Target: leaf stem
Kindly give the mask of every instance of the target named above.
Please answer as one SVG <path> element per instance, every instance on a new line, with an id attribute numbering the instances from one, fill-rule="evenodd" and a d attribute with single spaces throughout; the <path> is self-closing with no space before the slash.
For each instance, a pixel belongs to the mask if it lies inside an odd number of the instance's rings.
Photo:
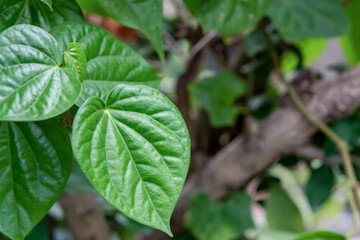
<path id="1" fill-rule="evenodd" d="M 351 210 L 353 213 L 353 221 L 352 225 L 347 234 L 347 238 L 351 238 L 355 233 L 357 229 L 358 223 L 359 223 L 358 220 L 360 217 L 359 212 L 357 210 L 356 201 L 354 199 L 352 191 L 348 190 L 347 193 L 348 193 L 349 203 Z"/>
<path id="2" fill-rule="evenodd" d="M 338 149 L 343 160 L 344 165 L 346 174 L 350 181 L 351 187 L 357 207 L 358 210 L 360 210 L 360 196 L 358 190 L 358 184 L 354 170 L 351 160 L 349 152 L 349 148 L 347 142 L 342 139 L 329 127 L 325 123 L 319 119 L 314 115 L 308 111 L 300 99 L 298 95 L 290 83 L 286 81 L 280 66 L 279 59 L 275 48 L 271 40 L 269 35 L 266 30 L 266 23 L 262 19 L 259 25 L 266 41 L 273 63 L 275 70 L 279 76 L 280 80 L 286 87 L 289 95 L 295 106 L 307 120 L 315 126 L 325 135 L 335 143 Z"/>
<path id="3" fill-rule="evenodd" d="M 74 118 L 71 113 L 70 110 L 67 110 L 65 113 L 66 118 L 65 120 L 67 125 L 71 127 L 72 127 Z"/>

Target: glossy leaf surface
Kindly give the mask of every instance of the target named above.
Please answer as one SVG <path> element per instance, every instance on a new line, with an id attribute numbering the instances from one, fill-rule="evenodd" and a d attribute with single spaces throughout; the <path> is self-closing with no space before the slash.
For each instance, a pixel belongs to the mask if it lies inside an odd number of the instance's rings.
<path id="1" fill-rule="evenodd" d="M 87 70 L 86 77 L 83 83 L 83 89 L 77 103 L 78 107 L 90 97 L 96 96 L 105 101 L 111 89 L 120 83 L 137 84 L 142 84 L 157 88 L 159 87 L 160 81 L 149 64 L 136 52 L 107 31 L 96 26 L 86 23 L 69 23 L 56 26 L 50 32 L 58 41 L 64 52 L 70 42 L 77 42 L 82 47 L 85 53 L 87 61 Z"/>
<path id="2" fill-rule="evenodd" d="M 267 12 L 273 23 L 282 36 L 288 41 L 291 42 L 308 38 L 328 38 L 342 35 L 348 33 L 350 26 L 340 1 L 334 0 L 315 0 L 317 1 L 309 0 L 274 0 Z"/>
<path id="3" fill-rule="evenodd" d="M 30 24 L 38 26 L 46 30 L 50 30 L 51 27 L 64 22 L 69 21 L 84 21 L 83 15 L 81 10 L 77 4 L 74 0 L 31 0 L 0 0 L 0 32 L 6 28 L 16 24 Z"/>
<path id="4" fill-rule="evenodd" d="M 223 202 L 217 202 L 215 201 L 205 194 L 200 193 L 193 196 L 190 203 L 185 219 L 185 224 L 192 234 L 196 239 L 203 240 L 216 240 L 220 239 L 225 240 L 238 239 L 235 237 L 240 237 L 244 232 L 246 230 L 254 227 L 250 210 L 251 200 L 249 196 L 243 193 L 235 193 L 227 200 Z"/>
<path id="5" fill-rule="evenodd" d="M 71 107 L 75 102 L 81 91 L 81 84 L 78 80 L 74 71 L 65 67 L 60 67 L 63 59 L 62 52 L 56 40 L 48 33 L 41 28 L 30 25 L 15 25 L 0 33 L 0 120 L 19 121 L 26 121 L 41 120 L 53 117 L 62 113 Z"/>
<path id="6" fill-rule="evenodd" d="M 163 1 L 161 0 L 98 0 L 98 2 L 102 7 L 104 11 L 116 21 L 121 24 L 132 28 L 140 30 L 149 40 L 153 46 L 160 57 L 163 58 L 164 56 L 162 45 L 162 27 Z"/>
<path id="7" fill-rule="evenodd" d="M 223 34 L 231 34 L 238 33 L 257 23 L 264 14 L 272 0 L 228 0 L 224 1 L 214 0 L 185 0 L 186 5 L 194 16 L 198 18 L 205 32 L 214 29 Z"/>
<path id="8" fill-rule="evenodd" d="M 64 53 L 64 60 L 65 66 L 71 68 L 76 74 L 80 82 L 83 82 L 85 78 L 86 74 L 86 64 L 87 62 L 86 57 L 84 51 L 78 43 L 73 42 L 68 44 L 67 49 Z"/>
<path id="9" fill-rule="evenodd" d="M 239 113 L 239 108 L 234 104 L 236 99 L 246 93 L 247 87 L 247 83 L 242 79 L 233 73 L 227 70 L 223 70 L 213 77 L 201 79 L 197 81 L 190 85 L 190 90 L 193 95 L 197 101 L 201 104 L 209 115 L 211 124 L 215 127 L 219 127 L 230 126 L 235 124 L 237 117 Z"/>
<path id="10" fill-rule="evenodd" d="M 70 141 L 68 133 L 66 129 L 62 124 L 59 118 L 44 121 L 15 123 L 16 122 L 0 122 L 0 183 L 0 231 L 12 239 L 16 240 L 23 239 L 38 222 L 44 217 L 61 193 L 70 174 L 72 165 L 72 154 Z"/>
<path id="11" fill-rule="evenodd" d="M 95 188 L 105 200 L 129 217 L 141 223 L 161 230 L 171 235 L 169 224 L 170 218 L 183 186 L 189 166 L 190 156 L 190 140 L 186 126 L 178 110 L 167 98 L 155 89 L 145 86 L 121 84 L 115 87 L 111 92 L 106 103 L 96 97 L 88 99 L 80 108 L 75 118 L 73 129 L 72 143 L 75 156 L 82 170 Z"/>

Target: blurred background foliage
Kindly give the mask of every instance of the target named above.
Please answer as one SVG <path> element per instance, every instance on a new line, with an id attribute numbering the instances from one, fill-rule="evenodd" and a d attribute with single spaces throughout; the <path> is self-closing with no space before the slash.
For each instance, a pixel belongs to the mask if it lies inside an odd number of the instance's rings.
<path id="1" fill-rule="evenodd" d="M 193 145 L 193 159 L 189 174 L 196 174 L 196 170 L 205 166 L 207 160 L 238 135 L 246 132 L 246 118 L 250 117 L 256 121 L 266 120 L 282 103 L 278 100 L 285 94 L 274 73 L 269 51 L 261 27 L 265 29 L 281 60 L 281 67 L 287 78 L 301 89 L 301 83 L 306 77 L 317 81 L 336 76 L 348 68 L 357 65 L 360 60 L 360 1 L 310 0 L 164 0 L 163 34 L 165 58 L 161 60 L 144 36 L 136 30 L 120 25 L 110 18 L 96 0 L 76 0 L 86 14 L 87 21 L 100 25 L 130 45 L 149 61 L 162 78 L 161 90 L 179 106 L 189 127 Z M 284 156 L 276 163 L 226 199 L 216 200 L 200 192 L 193 195 L 185 215 L 185 230 L 173 238 L 179 240 L 229 240 L 233 239 L 276 240 L 342 240 L 352 226 L 353 221 L 347 196 L 351 193 L 346 191 L 347 182 L 337 148 L 329 139 L 318 133 L 313 137 L 313 144 L 323 155 L 312 158 L 295 155 Z M 153 230 L 129 219 L 101 200 L 74 161 L 74 168 L 65 191 L 68 195 L 83 192 L 95 194 L 112 232 L 111 240 L 130 240 L 152 235 Z M 72 236 L 65 220 L 64 213 L 58 202 L 26 239 L 31 240 L 71 240 Z M 356 111 L 350 115 L 331 124 L 331 128 L 349 144 L 357 176 L 360 181 L 360 112 Z M 360 239 L 358 226 L 352 239 Z M 183 93 L 189 102 L 181 103 Z"/>

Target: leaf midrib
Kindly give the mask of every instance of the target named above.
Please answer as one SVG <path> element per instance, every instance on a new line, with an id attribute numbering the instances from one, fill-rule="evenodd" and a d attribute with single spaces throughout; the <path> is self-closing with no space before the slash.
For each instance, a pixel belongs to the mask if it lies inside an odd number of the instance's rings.
<path id="1" fill-rule="evenodd" d="M 124 139 L 113 119 L 109 112 L 105 111 L 104 110 L 104 114 L 107 114 L 110 120 L 115 128 L 117 132 L 121 138 L 131 158 L 131 160 L 134 165 L 140 180 L 146 191 L 146 193 L 155 212 L 164 228 L 164 229 L 168 229 L 163 221 L 162 217 L 159 214 L 157 210 L 157 208 L 155 208 L 153 201 L 149 194 L 148 190 L 140 173 L 134 160 L 132 154 L 127 145 L 127 144 Z"/>

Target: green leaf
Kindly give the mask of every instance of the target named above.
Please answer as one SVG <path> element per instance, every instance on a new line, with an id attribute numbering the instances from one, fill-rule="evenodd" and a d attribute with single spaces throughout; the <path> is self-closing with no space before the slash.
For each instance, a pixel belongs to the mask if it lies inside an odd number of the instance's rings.
<path id="1" fill-rule="evenodd" d="M 300 67 L 310 67 L 314 62 L 316 60 L 319 58 L 325 49 L 327 45 L 327 41 L 324 39 L 307 39 L 294 43 L 295 47 L 298 49 L 300 54 L 301 54 L 302 66 Z M 296 70 L 298 68 L 300 61 L 299 56 L 292 51 L 288 50 L 282 55 L 281 60 L 281 66 L 283 70 L 288 72 Z"/>
<path id="2" fill-rule="evenodd" d="M 317 1 L 309 0 L 274 0 L 267 12 L 273 23 L 282 36 L 289 42 L 293 42 L 309 38 L 328 38 L 346 34 L 349 30 L 350 26 L 340 1 L 336 0 L 315 0 Z"/>
<path id="3" fill-rule="evenodd" d="M 41 28 L 29 25 L 15 25 L 0 33 L 0 120 L 11 121 L 30 121 L 47 119 L 58 115 L 64 112 L 74 104 L 81 91 L 81 84 L 78 80 L 75 73 L 71 69 L 64 67 L 60 67 L 62 63 L 62 52 L 57 43 L 54 37 Z"/>
<path id="4" fill-rule="evenodd" d="M 360 5 L 359 1 L 353 1 L 346 7 L 345 11 L 348 18 L 350 22 L 351 28 L 349 33 L 341 39 L 342 44 L 344 51 L 346 57 L 351 66 L 355 66 L 360 60 L 360 45 L 358 44 L 360 40 L 360 30 L 358 26 L 360 25 L 359 10 L 360 12 Z"/>
<path id="5" fill-rule="evenodd" d="M 96 14 L 102 16 L 106 17 L 107 16 L 106 12 L 102 9 L 101 5 L 99 4 L 97 0 L 76 0 L 76 1 L 82 9 L 88 13 Z"/>
<path id="6" fill-rule="evenodd" d="M 257 240 L 292 240 L 296 238 L 296 237 L 300 235 L 297 233 L 286 232 L 282 231 L 278 231 L 270 229 L 264 229 L 256 239 Z"/>
<path id="7" fill-rule="evenodd" d="M 242 96 L 246 93 L 247 87 L 247 83 L 242 79 L 233 73 L 227 70 L 222 70 L 215 77 L 201 79 L 191 84 L 189 89 L 191 93 L 198 102 L 202 105 L 209 115 L 211 124 L 215 127 L 221 127 L 235 125 L 237 117 L 239 113 L 239 108 L 234 105 L 235 100 Z"/>
<path id="8" fill-rule="evenodd" d="M 269 169 L 269 173 L 274 177 L 278 178 L 280 180 L 282 189 L 284 190 L 284 193 L 298 210 L 302 223 L 303 228 L 306 229 L 313 227 L 314 218 L 312 210 L 307 198 L 304 192 L 299 183 L 295 177 L 293 172 L 287 168 L 279 164 L 277 164 Z M 279 229 L 285 231 L 292 231 L 289 229 Z"/>
<path id="9" fill-rule="evenodd" d="M 25 239 L 26 240 L 49 240 L 49 231 L 48 226 L 46 220 L 47 219 L 44 219 L 40 221 L 36 226 L 29 234 Z"/>
<path id="10" fill-rule="evenodd" d="M 100 98 L 94 97 L 89 99 L 80 107 L 74 121 L 73 128 L 72 143 L 75 157 L 86 176 L 102 197 L 110 204 L 135 221 L 161 230 L 171 235 L 169 224 L 170 218 L 183 186 L 189 166 L 190 156 L 190 140 L 186 126 L 178 110 L 167 98 L 155 89 L 145 86 L 121 84 L 115 87 L 111 92 L 105 104 Z"/>
<path id="11" fill-rule="evenodd" d="M 83 15 L 81 10 L 74 0 L 53 0 L 53 2 L 50 0 L 2 0 L 0 3 L 0 31 L 1 31 L 13 25 L 18 24 L 30 24 L 38 26 L 46 30 L 50 30 L 51 27 L 64 22 L 69 21 L 84 21 Z M 50 8 L 46 7 L 44 3 L 48 5 Z"/>
<path id="12" fill-rule="evenodd" d="M 198 18 L 205 32 L 214 29 L 223 34 L 233 34 L 238 33 L 250 27 L 259 21 L 272 1 L 273 0 L 228 0 L 224 1 L 214 0 L 184 0 L 185 3 L 193 15 Z"/>
<path id="13" fill-rule="evenodd" d="M 346 240 L 346 237 L 337 233 L 330 232 L 326 231 L 314 231 L 316 232 L 307 233 L 302 235 L 295 239 L 296 240 Z"/>
<path id="14" fill-rule="evenodd" d="M 87 61 L 87 70 L 86 77 L 83 83 L 83 89 L 79 98 L 76 104 L 80 107 L 89 97 L 96 96 L 105 101 L 111 89 L 120 83 L 139 84 L 148 85 L 152 87 L 158 88 L 160 83 L 160 79 L 154 72 L 150 65 L 136 52 L 107 31 L 96 26 L 86 23 L 68 23 L 61 24 L 53 28 L 50 32 L 58 41 L 64 52 L 70 42 L 77 42 L 82 47 L 85 53 Z"/>
<path id="15" fill-rule="evenodd" d="M 49 7 L 51 11 L 53 11 L 52 6 L 52 0 L 39 0 L 41 1 Z"/>
<path id="16" fill-rule="evenodd" d="M 301 215 L 299 210 L 286 193 L 278 186 L 273 186 L 270 190 L 270 196 L 266 203 L 266 210 L 268 223 L 270 228 L 274 230 L 289 232 L 303 232 L 305 229 Z"/>
<path id="17" fill-rule="evenodd" d="M 163 1 L 161 0 L 98 0 L 98 2 L 107 13 L 110 16 L 116 21 L 121 24 L 139 30 L 147 37 L 162 60 L 164 57 L 162 46 L 162 27 Z"/>
<path id="18" fill-rule="evenodd" d="M 58 198 L 63 189 L 70 174 L 72 165 L 72 154 L 70 141 L 68 133 L 58 117 L 50 120 L 34 122 L 0 122 L 0 183 L 0 231 L 9 237 L 14 240 L 23 239 L 30 231 L 46 214 Z"/>
<path id="19" fill-rule="evenodd" d="M 205 194 L 200 193 L 193 196 L 190 202 L 190 204 L 185 216 L 185 223 L 187 227 L 196 239 L 203 240 L 230 240 L 240 236 L 247 230 L 254 227 L 250 210 L 251 198 L 244 193 L 234 193 L 229 199 L 224 202 L 216 202 Z"/>
<path id="20" fill-rule="evenodd" d="M 333 173 L 331 167 L 323 165 L 319 168 L 312 171 L 311 174 L 310 180 L 308 182 L 306 186 L 306 193 L 311 205 L 314 207 L 318 207 L 322 205 L 330 196 L 335 182 L 335 178 Z"/>
<path id="21" fill-rule="evenodd" d="M 87 62 L 86 57 L 84 51 L 78 43 L 74 42 L 68 44 L 67 49 L 64 53 L 64 60 L 65 66 L 70 68 L 74 71 L 75 71 L 78 78 L 80 82 L 83 82 L 85 78 L 86 74 L 86 64 Z"/>
<path id="22" fill-rule="evenodd" d="M 355 147 L 360 136 L 360 126 L 359 117 L 355 115 L 354 116 L 350 116 L 339 120 L 335 122 L 335 123 L 331 125 L 331 129 L 337 134 L 345 141 L 347 142 L 350 148 L 351 149 Z M 324 148 L 326 155 L 326 156 L 331 157 L 329 156 L 340 155 L 336 146 L 330 139 L 329 139 L 327 137 L 324 143 Z"/>

